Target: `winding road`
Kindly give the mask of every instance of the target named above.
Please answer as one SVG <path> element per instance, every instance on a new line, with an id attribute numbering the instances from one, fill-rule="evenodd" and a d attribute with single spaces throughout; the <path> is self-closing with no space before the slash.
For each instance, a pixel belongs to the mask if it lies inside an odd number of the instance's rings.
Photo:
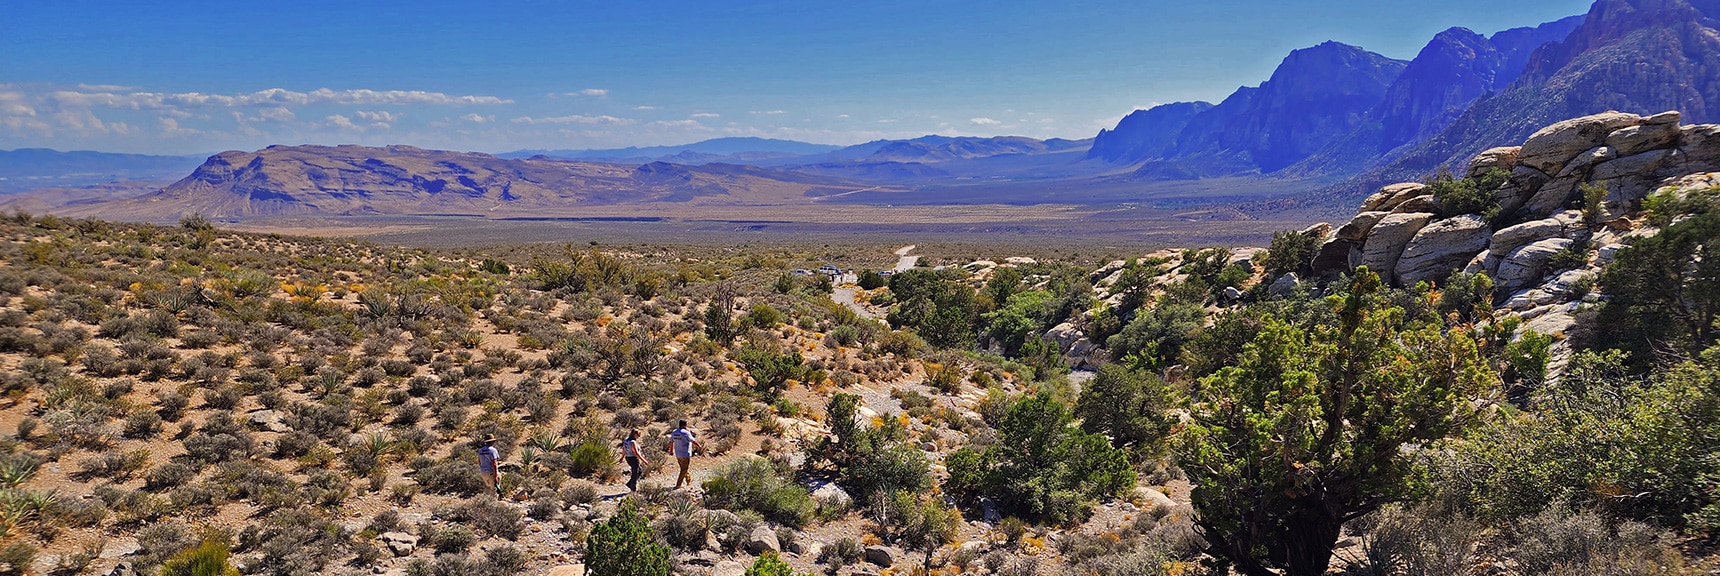
<path id="1" fill-rule="evenodd" d="M 861 317 L 876 320 L 881 320 L 885 317 L 880 311 L 873 307 L 860 304 L 855 299 L 857 288 L 853 286 L 843 286 L 835 289 L 831 295 L 831 300 L 848 307 Z M 898 258 L 898 262 L 891 272 L 898 273 L 910 270 L 917 264 L 920 256 L 908 254 L 918 247 L 912 244 L 898 249 L 894 253 Z"/>

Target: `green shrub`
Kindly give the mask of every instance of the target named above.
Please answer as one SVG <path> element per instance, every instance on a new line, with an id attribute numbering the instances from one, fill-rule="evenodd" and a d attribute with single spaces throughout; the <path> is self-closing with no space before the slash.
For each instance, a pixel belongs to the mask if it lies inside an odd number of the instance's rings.
<path id="1" fill-rule="evenodd" d="M 615 463 L 616 459 L 608 443 L 599 438 L 587 438 L 572 445 L 569 450 L 569 474 L 576 477 L 601 476 L 612 468 Z"/>
<path id="2" fill-rule="evenodd" d="M 1004 513 L 1059 524 L 1085 518 L 1095 498 L 1117 495 L 1134 486 L 1136 475 L 1124 451 L 1113 448 L 1103 436 L 1086 433 L 1073 426 L 1070 411 L 1047 392 L 1018 400 L 1010 406 L 998 428 L 998 443 L 981 450 L 962 448 L 945 460 L 950 477 L 947 486 L 954 492 L 970 498 L 983 496 L 993 498 Z"/>
<path id="3" fill-rule="evenodd" d="M 816 506 L 806 489 L 796 483 L 783 470 L 779 470 L 768 461 L 758 457 L 747 457 L 729 462 L 718 469 L 703 484 L 705 504 L 709 507 L 738 511 L 752 510 L 771 520 L 784 525 L 796 527 L 803 526 L 813 518 Z"/>
<path id="4" fill-rule="evenodd" d="M 169 558 L 162 566 L 160 572 L 161 576 L 239 576 L 239 571 L 229 563 L 230 549 L 225 537 L 206 537 L 197 547 L 183 551 Z"/>
<path id="5" fill-rule="evenodd" d="M 765 398 L 776 398 L 787 386 L 789 381 L 805 378 L 808 371 L 804 365 L 806 360 L 798 350 L 784 352 L 765 347 L 749 346 L 737 352 L 735 360 L 747 370 L 754 382 L 754 390 Z"/>
<path id="6" fill-rule="evenodd" d="M 861 289 L 868 290 L 874 290 L 883 287 L 887 285 L 887 281 L 884 276 L 875 271 L 867 269 L 862 271 L 858 278 L 858 285 Z"/>
<path id="7" fill-rule="evenodd" d="M 856 421 L 860 397 L 838 392 L 829 402 L 825 413 L 833 434 L 808 447 L 805 467 L 817 473 L 833 475 L 851 493 L 865 499 L 900 490 L 914 492 L 930 487 L 930 463 L 922 451 L 906 443 L 907 431 L 897 418 L 883 418 L 879 427 L 867 427 Z"/>
<path id="8" fill-rule="evenodd" d="M 615 515 L 593 527 L 586 539 L 585 562 L 589 576 L 667 576 L 670 571 L 670 547 L 656 541 L 653 533 L 646 520 L 631 504 L 623 505 Z"/>
<path id="9" fill-rule="evenodd" d="M 1308 271 L 1320 239 L 1294 231 L 1282 231 L 1274 234 L 1268 249 L 1261 263 L 1266 270 L 1269 278 L 1279 276 L 1286 273 L 1295 273 L 1302 274 Z"/>
<path id="10" fill-rule="evenodd" d="M 768 551 L 762 555 L 745 571 L 744 576 L 803 576 L 794 572 L 789 564 L 783 561 L 777 553 Z"/>

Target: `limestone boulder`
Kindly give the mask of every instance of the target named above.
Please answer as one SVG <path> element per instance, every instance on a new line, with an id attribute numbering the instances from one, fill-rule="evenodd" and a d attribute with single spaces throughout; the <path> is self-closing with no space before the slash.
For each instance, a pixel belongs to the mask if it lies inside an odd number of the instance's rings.
<path id="1" fill-rule="evenodd" d="M 1513 170 L 1511 176 L 1505 185 L 1495 192 L 1495 198 L 1499 203 L 1502 211 L 1509 213 L 1514 212 L 1523 206 L 1532 198 L 1539 188 L 1551 179 L 1546 174 L 1538 170 L 1524 166 L 1519 166 Z"/>
<path id="2" fill-rule="evenodd" d="M 1484 151 L 1471 160 L 1465 174 L 1469 178 L 1477 178 L 1495 169 L 1510 171 L 1516 164 L 1521 147 L 1517 146 L 1494 148 Z"/>
<path id="3" fill-rule="evenodd" d="M 582 564 L 567 564 L 553 567 L 546 572 L 544 576 L 585 576 L 586 572 L 586 567 Z"/>
<path id="4" fill-rule="evenodd" d="M 1608 112 L 1559 122 L 1537 131 L 1526 140 L 1519 152 L 1519 163 L 1546 173 L 1555 173 L 1580 154 L 1604 143 L 1609 135 L 1618 130 L 1628 127 L 1641 125 L 1644 121 L 1639 115 L 1617 112 Z"/>
<path id="5" fill-rule="evenodd" d="M 1662 162 L 1666 160 L 1671 151 L 1667 150 L 1654 150 L 1630 156 L 1625 156 L 1598 164 L 1594 169 L 1590 179 L 1598 181 L 1612 180 L 1632 176 L 1642 176 L 1647 177 L 1653 174 Z"/>
<path id="6" fill-rule="evenodd" d="M 1400 183 L 1386 186 L 1365 200 L 1360 211 L 1390 211 L 1400 204 L 1414 197 L 1431 193 L 1425 184 L 1417 183 Z"/>
<path id="7" fill-rule="evenodd" d="M 1367 211 L 1358 213 L 1347 223 L 1337 229 L 1334 238 L 1351 241 L 1364 241 L 1370 230 L 1390 212 L 1378 211 Z"/>
<path id="8" fill-rule="evenodd" d="M 1681 113 L 1676 110 L 1671 110 L 1643 118 L 1643 124 L 1648 125 L 1661 125 L 1665 124 L 1678 125 L 1681 118 Z"/>
<path id="9" fill-rule="evenodd" d="M 1495 280 L 1505 290 L 1514 290 L 1538 283 L 1547 270 L 1547 265 L 1554 255 L 1572 245 L 1574 240 L 1562 238 L 1549 238 L 1524 245 L 1513 250 L 1500 262 Z"/>
<path id="10" fill-rule="evenodd" d="M 1684 173 L 1705 172 L 1720 170 L 1720 125 L 1696 125 L 1683 127 L 1679 150 L 1682 162 L 1680 168 Z M 1677 176 L 1668 173 L 1668 177 Z"/>
<path id="11" fill-rule="evenodd" d="M 1587 174 L 1574 174 L 1554 179 L 1541 186 L 1521 208 L 1534 217 L 1544 217 L 1559 211 L 1572 202 L 1578 193 L 1579 185 L 1587 181 Z"/>
<path id="12" fill-rule="evenodd" d="M 1652 150 L 1670 148 L 1678 142 L 1682 131 L 1676 122 L 1668 124 L 1647 124 L 1619 129 L 1608 135 L 1606 145 L 1615 148 L 1621 156 L 1629 156 Z"/>
<path id="13" fill-rule="evenodd" d="M 1477 215 L 1465 215 L 1434 222 L 1420 229 L 1406 246 L 1393 268 L 1396 279 L 1402 285 L 1412 285 L 1418 282 L 1442 280 L 1454 270 L 1463 268 L 1476 254 L 1486 248 L 1492 234 L 1484 219 Z"/>
<path id="14" fill-rule="evenodd" d="M 1502 257 L 1519 247 L 1533 242 L 1562 236 L 1565 231 L 1565 223 L 1559 218 L 1547 218 L 1514 225 L 1497 231 L 1493 235 L 1489 244 L 1489 252 L 1496 256 Z"/>
<path id="15" fill-rule="evenodd" d="M 1395 207 L 1391 213 L 1439 213 L 1442 208 L 1441 204 L 1436 197 L 1430 194 L 1410 198 Z"/>
<path id="16" fill-rule="evenodd" d="M 1341 238 L 1332 238 L 1321 244 L 1311 262 L 1311 268 L 1316 276 L 1320 276 L 1347 271 L 1351 269 L 1360 262 L 1362 239 L 1352 240 Z"/>
<path id="17" fill-rule="evenodd" d="M 1609 146 L 1599 146 L 1578 155 L 1566 164 L 1556 175 L 1554 179 L 1559 179 L 1586 174 L 1591 169 L 1598 164 L 1612 160 L 1620 156 L 1617 150 Z"/>
<path id="18" fill-rule="evenodd" d="M 1373 228 L 1362 247 L 1360 263 L 1384 277 L 1390 276 L 1405 248 L 1421 229 L 1432 221 L 1434 215 L 1425 213 L 1405 213 L 1403 214 L 1391 214 L 1380 220 Z"/>

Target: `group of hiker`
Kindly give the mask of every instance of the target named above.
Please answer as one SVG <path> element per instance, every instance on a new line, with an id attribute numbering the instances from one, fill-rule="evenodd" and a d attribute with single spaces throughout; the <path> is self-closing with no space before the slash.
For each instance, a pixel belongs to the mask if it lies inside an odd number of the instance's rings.
<path id="1" fill-rule="evenodd" d="M 689 472 L 692 455 L 696 451 L 702 451 L 703 447 L 698 441 L 696 435 L 689 429 L 686 420 L 680 420 L 676 428 L 667 434 L 671 444 L 669 452 L 675 457 L 679 468 L 675 490 L 693 482 Z M 645 475 L 644 468 L 650 464 L 639 444 L 641 433 L 634 428 L 620 444 L 622 459 L 629 466 L 630 474 L 626 485 L 629 491 L 637 491 L 639 482 Z M 490 491 L 500 499 L 499 452 L 495 447 L 496 437 L 488 434 L 477 452 L 480 473 Z"/>

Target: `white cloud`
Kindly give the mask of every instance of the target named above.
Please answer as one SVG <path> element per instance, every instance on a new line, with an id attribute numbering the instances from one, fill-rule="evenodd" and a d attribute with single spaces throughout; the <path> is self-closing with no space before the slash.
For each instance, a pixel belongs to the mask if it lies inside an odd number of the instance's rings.
<path id="1" fill-rule="evenodd" d="M 275 107 L 262 109 L 259 113 L 261 119 L 279 122 L 290 122 L 296 119 L 296 115 L 290 110 L 285 107 Z"/>
<path id="2" fill-rule="evenodd" d="M 392 123 L 398 120 L 401 116 L 388 111 L 355 111 L 354 116 L 359 119 L 372 122 L 377 122 Z"/>
<path id="3" fill-rule="evenodd" d="M 846 114 L 841 114 L 836 116 L 836 118 L 841 119 L 846 119 L 850 118 L 850 115 Z"/>
<path id="4" fill-rule="evenodd" d="M 473 123 L 486 123 L 493 122 L 495 117 L 494 115 L 485 116 L 474 113 L 470 113 L 460 117 L 461 120 Z"/>
<path id="5" fill-rule="evenodd" d="M 701 128 L 706 128 L 696 120 L 686 119 L 688 120 L 664 121 L 651 122 L 648 126 L 659 127 Z"/>
<path id="6" fill-rule="evenodd" d="M 1001 124 L 1001 122 L 997 120 L 985 117 L 978 117 L 968 120 L 973 124 L 985 126 L 995 126 Z"/>
<path id="7" fill-rule="evenodd" d="M 749 114 L 754 115 L 776 115 L 787 114 L 784 110 L 777 109 L 779 110 L 761 111 L 749 111 Z"/>
<path id="8" fill-rule="evenodd" d="M 573 114 L 565 116 L 536 118 L 529 116 L 515 118 L 510 121 L 516 124 L 536 125 L 543 124 L 574 124 L 603 125 L 629 125 L 635 123 L 633 119 L 616 117 L 607 115 L 589 116 Z"/>
<path id="9" fill-rule="evenodd" d="M 591 88 L 581 90 L 578 95 L 598 97 L 605 96 L 609 93 L 607 89 Z"/>
<path id="10" fill-rule="evenodd" d="M 712 118 L 719 118 L 721 115 L 714 113 L 706 113 L 703 112 L 699 113 L 690 114 L 689 118 L 693 119 Z"/>
<path id="11" fill-rule="evenodd" d="M 163 135 L 168 136 L 193 136 L 202 134 L 203 132 L 199 130 L 180 127 L 178 122 L 175 118 L 163 116 L 158 118 L 159 124 Z"/>
<path id="12" fill-rule="evenodd" d="M 656 110 L 658 107 L 647 105 L 639 105 L 641 106 L 636 106 L 632 109 L 639 111 L 645 111 Z"/>

